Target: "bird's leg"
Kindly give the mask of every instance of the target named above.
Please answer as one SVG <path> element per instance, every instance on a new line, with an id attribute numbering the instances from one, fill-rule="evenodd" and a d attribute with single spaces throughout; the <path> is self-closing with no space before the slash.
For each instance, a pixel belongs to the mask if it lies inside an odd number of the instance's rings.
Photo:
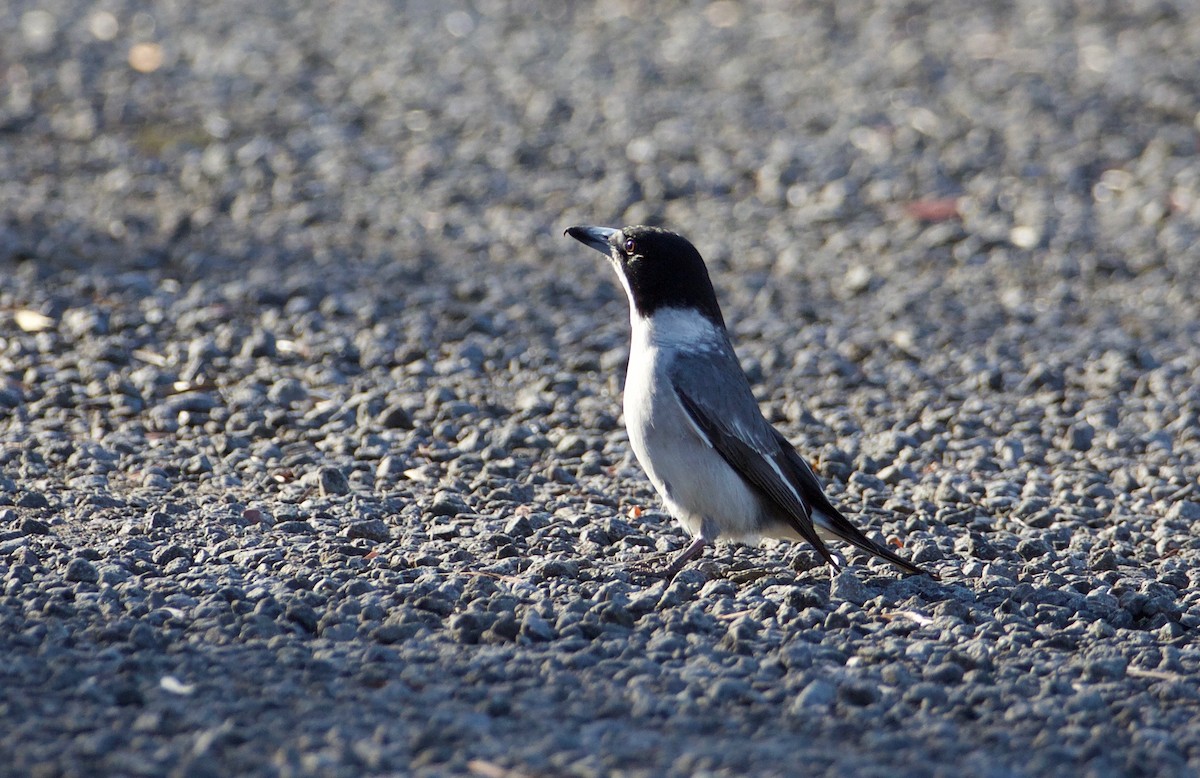
<path id="1" fill-rule="evenodd" d="M 670 563 L 664 572 L 664 577 L 671 578 L 678 574 L 687 563 L 702 553 L 703 549 L 707 542 L 703 534 L 700 534 L 695 537 L 690 544 L 677 555 Z"/>
<path id="2" fill-rule="evenodd" d="M 671 579 L 690 561 L 700 554 L 707 541 L 703 536 L 696 536 L 687 547 L 675 555 L 665 569 L 657 566 L 668 555 L 664 553 L 656 553 L 631 566 L 630 572 L 641 575 L 657 578 Z"/>

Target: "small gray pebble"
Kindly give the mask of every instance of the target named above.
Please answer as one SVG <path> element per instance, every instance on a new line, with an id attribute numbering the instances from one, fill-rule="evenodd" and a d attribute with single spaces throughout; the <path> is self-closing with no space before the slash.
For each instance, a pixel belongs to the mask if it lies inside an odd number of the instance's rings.
<path id="1" fill-rule="evenodd" d="M 921 564 L 931 562 L 938 561 L 944 558 L 942 551 L 936 544 L 923 541 L 915 541 L 911 547 L 911 561 L 916 564 Z"/>
<path id="2" fill-rule="evenodd" d="M 573 434 L 566 434 L 555 447 L 556 452 L 565 457 L 576 457 L 580 456 L 590 449 L 588 442 L 581 436 Z"/>
<path id="3" fill-rule="evenodd" d="M 744 700 L 752 695 L 752 687 L 745 680 L 734 678 L 720 678 L 708 688 L 706 696 L 715 703 L 722 704 L 728 704 Z"/>
<path id="4" fill-rule="evenodd" d="M 1097 681 L 1106 681 L 1119 680 L 1125 677 L 1127 669 L 1127 662 L 1124 657 L 1116 656 L 1094 658 L 1084 665 L 1084 676 L 1090 680 Z"/>
<path id="5" fill-rule="evenodd" d="M 1046 509 L 1027 514 L 1017 513 L 1020 521 L 1031 528 L 1040 529 L 1049 529 L 1055 522 L 1058 515 L 1054 509 Z"/>
<path id="6" fill-rule="evenodd" d="M 1050 552 L 1050 546 L 1043 540 L 1036 538 L 1025 538 L 1017 544 L 1016 551 L 1024 560 L 1031 560 L 1040 557 Z"/>
<path id="7" fill-rule="evenodd" d="M 888 465 L 879 471 L 878 476 L 885 484 L 895 485 L 913 481 L 918 479 L 913 470 L 904 464 Z"/>
<path id="8" fill-rule="evenodd" d="M 351 489 L 349 482 L 345 474 L 339 469 L 332 467 L 321 467 L 317 474 L 317 478 L 319 491 L 322 496 L 345 495 L 350 493 Z"/>
<path id="9" fill-rule="evenodd" d="M 447 625 L 450 635 L 460 642 L 470 644 L 478 643 L 485 628 L 483 621 L 479 614 L 468 612 L 451 615 Z"/>
<path id="10" fill-rule="evenodd" d="M 869 681 L 859 681 L 855 680 L 844 684 L 838 688 L 838 696 L 848 704 L 856 706 L 866 706 L 879 699 L 879 689 Z"/>
<path id="11" fill-rule="evenodd" d="M 18 528 L 21 533 L 28 535 L 46 535 L 50 533 L 50 528 L 47 523 L 39 519 L 28 517 L 21 521 Z"/>
<path id="12" fill-rule="evenodd" d="M 145 473 L 142 478 L 142 486 L 149 489 L 163 490 L 167 490 L 171 488 L 171 481 L 166 477 L 156 473 Z"/>
<path id="13" fill-rule="evenodd" d="M 851 476 L 849 480 L 849 484 L 859 487 L 865 494 L 887 492 L 886 485 L 881 479 L 876 476 L 863 471 L 855 471 Z"/>
<path id="14" fill-rule="evenodd" d="M 411 623 L 406 624 L 390 623 L 386 623 L 372 630 L 370 634 L 371 639 L 381 643 L 388 644 L 398 643 L 412 636 L 419 627 L 419 625 Z"/>
<path id="15" fill-rule="evenodd" d="M 522 620 L 520 633 L 536 642 L 543 642 L 553 640 L 555 636 L 554 627 L 535 610 L 528 610 Z"/>
<path id="16" fill-rule="evenodd" d="M 913 685 L 904 692 L 903 699 L 911 705 L 919 705 L 925 707 L 934 707 L 944 704 L 947 699 L 947 692 L 938 684 L 927 682 L 922 682 Z"/>
<path id="17" fill-rule="evenodd" d="M 15 408 L 19 406 L 23 399 L 23 395 L 15 389 L 4 387 L 0 387 L 0 407 L 10 408 Z"/>
<path id="18" fill-rule="evenodd" d="M 293 603 L 286 608 L 285 616 L 287 620 L 296 623 L 302 627 L 308 632 L 315 635 L 319 624 L 319 618 L 315 610 L 309 605 L 302 603 Z"/>
<path id="19" fill-rule="evenodd" d="M 1085 422 L 1079 422 L 1070 426 L 1064 441 L 1064 445 L 1071 450 L 1083 452 L 1091 449 L 1095 435 L 1095 430 L 1091 425 Z"/>
<path id="20" fill-rule="evenodd" d="M 387 429 L 391 429 L 410 430 L 414 429 L 414 423 L 408 411 L 402 406 L 398 404 L 393 404 L 384 409 L 380 414 L 378 418 L 380 425 Z"/>
<path id="21" fill-rule="evenodd" d="M 1118 569 L 1118 564 L 1116 555 L 1110 549 L 1104 549 L 1092 556 L 1089 563 L 1092 569 L 1098 571 L 1114 571 Z"/>
<path id="22" fill-rule="evenodd" d="M 256 327 L 248 338 L 244 341 L 240 352 L 243 357 L 255 358 L 262 357 L 274 357 L 277 353 L 277 341 L 273 333 L 259 327 Z"/>
<path id="23" fill-rule="evenodd" d="M 945 662 L 927 669 L 924 673 L 924 679 L 930 682 L 944 686 L 959 684 L 962 681 L 964 673 L 962 667 L 952 662 Z"/>
<path id="24" fill-rule="evenodd" d="M 408 464 L 403 457 L 389 454 L 381 458 L 375 472 L 375 476 L 378 481 L 389 483 L 394 482 L 402 478 L 404 471 L 408 468 Z"/>
<path id="25" fill-rule="evenodd" d="M 355 625 L 347 623 L 338 623 L 329 625 L 319 629 L 319 635 L 324 639 L 337 642 L 342 642 L 352 640 L 358 637 L 358 631 Z"/>
<path id="26" fill-rule="evenodd" d="M 304 401 L 308 396 L 308 391 L 298 380 L 288 378 L 277 381 L 271 387 L 267 394 L 268 400 L 278 406 L 290 406 Z"/>
<path id="27" fill-rule="evenodd" d="M 99 572 L 93 563 L 81 557 L 75 557 L 68 563 L 65 574 L 66 580 L 73 582 L 96 583 L 99 579 Z"/>
<path id="28" fill-rule="evenodd" d="M 505 613 L 500 616 L 492 625 L 485 635 L 494 640 L 507 641 L 515 640 L 519 633 L 521 626 L 511 614 Z"/>
<path id="29" fill-rule="evenodd" d="M 572 560 L 542 560 L 532 565 L 529 571 L 531 575 L 537 575 L 547 579 L 558 578 L 576 578 L 579 573 L 579 563 Z"/>
<path id="30" fill-rule="evenodd" d="M 469 507 L 462 497 L 456 493 L 443 490 L 436 493 L 428 509 L 430 514 L 435 517 L 453 517 L 470 511 Z"/>
<path id="31" fill-rule="evenodd" d="M 152 648 L 157 646 L 160 642 L 159 637 L 153 627 L 146 623 L 139 621 L 131 627 L 128 637 L 128 641 L 133 645 L 139 648 Z"/>
<path id="32" fill-rule="evenodd" d="M 837 696 L 837 687 L 829 681 L 821 679 L 817 679 L 810 682 L 797 696 L 793 704 L 793 708 L 798 710 L 812 708 L 825 707 L 833 703 Z"/>
<path id="33" fill-rule="evenodd" d="M 51 507 L 48 499 L 42 494 L 35 492 L 26 492 L 17 499 L 16 503 L 17 507 L 37 509 Z"/>
<path id="34" fill-rule="evenodd" d="M 173 560 L 185 558 L 191 559 L 191 552 L 186 548 L 177 544 L 172 544 L 160 547 L 154 551 L 151 557 L 155 564 L 164 565 Z"/>
<path id="35" fill-rule="evenodd" d="M 1182 500 L 1174 503 L 1167 512 L 1166 519 L 1174 521 L 1200 522 L 1200 502 L 1186 500 Z M 1196 524 L 1192 526 L 1193 532 L 1200 532 L 1200 524 Z"/>
<path id="36" fill-rule="evenodd" d="M 830 599 L 844 600 L 861 606 L 874 595 L 861 582 L 855 573 L 849 569 L 844 569 L 833 578 L 830 588 Z"/>
<path id="37" fill-rule="evenodd" d="M 532 526 L 527 518 L 523 516 L 514 516 L 506 522 L 503 533 L 515 539 L 528 537 L 533 531 Z"/>
<path id="38" fill-rule="evenodd" d="M 346 538 L 361 538 L 377 542 L 383 542 L 390 539 L 390 532 L 386 523 L 378 518 L 351 523 L 346 530 Z"/>
<path id="39" fill-rule="evenodd" d="M 196 391 L 188 391 L 166 399 L 155 409 L 156 415 L 165 418 L 173 418 L 185 413 L 204 415 L 210 412 L 220 404 L 219 397 L 210 392 Z"/>

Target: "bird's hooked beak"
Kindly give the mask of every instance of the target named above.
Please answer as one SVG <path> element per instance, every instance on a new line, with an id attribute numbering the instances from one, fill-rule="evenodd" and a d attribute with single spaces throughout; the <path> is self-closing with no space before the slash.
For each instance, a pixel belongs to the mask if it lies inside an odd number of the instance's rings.
<path id="1" fill-rule="evenodd" d="M 621 231 L 616 229 L 603 227 L 581 225 L 568 228 L 564 233 L 607 256 L 611 255 L 612 247 L 610 239 Z"/>

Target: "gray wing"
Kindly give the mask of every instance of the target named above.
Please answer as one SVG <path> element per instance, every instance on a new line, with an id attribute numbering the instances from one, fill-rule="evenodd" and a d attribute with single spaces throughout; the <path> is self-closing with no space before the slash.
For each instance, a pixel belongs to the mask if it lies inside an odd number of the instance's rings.
<path id="1" fill-rule="evenodd" d="M 723 353 L 677 354 L 668 373 L 677 396 L 688 415 L 713 448 L 750 484 L 777 506 L 785 520 L 832 566 L 837 567 L 835 560 L 815 531 L 810 504 L 787 476 L 776 431 L 763 417 L 740 366 L 730 350 Z"/>
<path id="2" fill-rule="evenodd" d="M 814 511 L 820 515 L 822 529 L 867 552 L 882 558 L 910 574 L 926 572 L 915 565 L 873 542 L 847 520 L 829 501 L 812 469 L 790 444 L 762 415 L 746 378 L 730 349 L 722 354 L 677 355 L 669 373 L 676 393 L 689 416 L 719 454 L 752 485 L 775 504 L 789 524 L 835 568 L 837 564 L 815 531 L 813 520 Z"/>

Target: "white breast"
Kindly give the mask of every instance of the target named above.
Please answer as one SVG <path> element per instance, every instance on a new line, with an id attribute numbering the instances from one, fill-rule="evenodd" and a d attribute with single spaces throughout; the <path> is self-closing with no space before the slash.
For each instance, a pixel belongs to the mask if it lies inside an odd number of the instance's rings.
<path id="1" fill-rule="evenodd" d="M 670 512 L 693 537 L 703 532 L 710 541 L 718 536 L 747 541 L 758 539 L 762 510 L 759 498 L 709 444 L 678 401 L 667 373 L 674 355 L 679 351 L 715 350 L 724 346 L 724 336 L 710 321 L 692 310 L 661 309 L 648 319 L 631 314 L 632 344 L 624 398 L 625 421 L 634 453 Z"/>

